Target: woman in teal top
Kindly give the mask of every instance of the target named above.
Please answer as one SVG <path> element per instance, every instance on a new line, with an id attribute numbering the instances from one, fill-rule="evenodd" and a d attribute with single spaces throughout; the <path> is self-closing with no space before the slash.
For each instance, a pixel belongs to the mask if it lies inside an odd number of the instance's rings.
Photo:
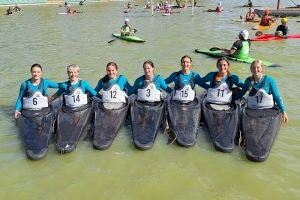
<path id="1" fill-rule="evenodd" d="M 240 80 L 238 76 L 230 72 L 229 68 L 229 64 L 228 60 L 224 57 L 217 59 L 217 65 L 218 71 L 209 73 L 201 79 L 204 83 L 209 82 L 208 91 L 207 90 L 208 94 L 207 97 L 212 97 L 212 102 L 219 103 L 230 103 L 236 99 L 236 95 L 232 94 L 233 86 L 235 85 L 238 87 L 243 87 L 243 84 L 244 85 L 242 80 Z"/>
<path id="2" fill-rule="evenodd" d="M 246 79 L 243 87 L 241 92 L 239 94 L 240 97 L 244 95 L 249 90 L 248 105 L 246 106 L 250 107 L 260 109 L 272 107 L 274 106 L 274 101 L 282 113 L 282 121 L 284 122 L 288 122 L 288 118 L 285 107 L 279 93 L 276 82 L 271 76 L 263 75 L 263 66 L 261 61 L 259 60 L 254 60 L 251 65 L 250 68 L 252 75 Z"/>
<path id="3" fill-rule="evenodd" d="M 138 90 L 143 88 L 150 83 L 150 82 L 154 84 L 156 88 L 154 89 L 158 90 L 162 89 L 168 93 L 169 93 L 173 90 L 170 88 L 169 88 L 165 82 L 165 80 L 159 75 L 155 75 L 154 72 L 154 65 L 152 61 L 148 60 L 144 62 L 143 66 L 145 75 L 140 76 L 140 77 L 135 80 L 134 84 L 130 93 L 133 94 L 137 94 Z M 149 93 L 149 95 L 151 95 L 150 92 Z M 149 91 L 151 90 L 147 90 Z"/>
<path id="4" fill-rule="evenodd" d="M 172 99 L 184 102 L 194 101 L 195 93 L 193 90 L 195 86 L 195 84 L 197 84 L 203 88 L 205 89 L 208 87 L 202 80 L 202 79 L 199 74 L 192 71 L 191 72 L 191 67 L 192 61 L 191 57 L 187 55 L 186 55 L 181 58 L 181 65 L 182 69 L 180 71 L 172 73 L 169 77 L 164 80 L 168 84 L 173 82 L 175 83 L 174 90 L 172 94 Z"/>
<path id="5" fill-rule="evenodd" d="M 79 79 L 79 66 L 75 64 L 70 64 L 72 65 L 67 66 L 67 71 L 69 78 L 69 80 L 60 84 L 59 89 L 51 98 L 52 101 L 62 94 L 64 94 L 64 104 L 73 107 L 77 107 L 79 106 L 88 103 L 86 102 L 87 100 L 85 94 L 88 94 L 87 93 L 91 96 L 96 96 L 97 92 L 91 87 L 87 81 Z"/>
<path id="6" fill-rule="evenodd" d="M 127 93 L 131 90 L 131 86 L 125 76 L 121 75 L 118 76 L 118 67 L 116 63 L 114 62 L 109 62 L 106 67 L 106 72 L 107 74 L 99 80 L 97 85 L 94 90 L 97 92 L 101 91 L 103 88 L 103 90 L 107 90 L 111 88 L 114 85 L 118 85 L 119 89 L 122 91 L 126 90 L 127 92 Z"/>
<path id="7" fill-rule="evenodd" d="M 165 82 L 168 84 L 174 82 L 175 84 L 174 90 L 175 89 L 177 89 L 188 84 L 192 84 L 193 85 L 192 88 L 194 88 L 195 84 L 197 84 L 202 87 L 206 89 L 207 87 L 207 86 L 202 80 L 199 74 L 195 72 L 191 71 L 191 67 L 192 61 L 191 57 L 187 55 L 186 55 L 181 58 L 181 64 L 182 70 L 172 73 L 169 77 L 165 79 Z"/>
<path id="8" fill-rule="evenodd" d="M 47 106 L 48 102 L 44 102 L 43 100 L 43 96 L 47 96 L 48 92 L 47 89 L 50 88 L 58 88 L 58 84 L 50 80 L 41 78 L 42 76 L 42 68 L 40 64 L 33 64 L 31 67 L 31 72 L 32 78 L 29 79 L 23 82 L 20 88 L 20 90 L 18 98 L 16 102 L 15 118 L 17 119 L 20 116 L 21 112 L 20 112 L 23 107 L 23 102 L 25 99 L 26 103 L 26 108 L 38 109 L 39 108 L 35 106 L 37 106 L 41 103 L 42 104 L 40 108 Z M 42 96 L 38 95 L 37 97 L 32 98 L 32 103 L 28 102 L 29 98 L 37 92 L 41 92 Z"/>

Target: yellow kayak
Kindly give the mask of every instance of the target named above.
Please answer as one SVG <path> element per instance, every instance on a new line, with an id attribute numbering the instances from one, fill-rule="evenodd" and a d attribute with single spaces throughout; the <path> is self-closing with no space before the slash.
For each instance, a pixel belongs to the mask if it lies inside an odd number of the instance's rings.
<path id="1" fill-rule="evenodd" d="M 255 30 L 264 31 L 268 29 L 273 28 L 276 24 L 277 23 L 272 23 L 268 26 L 263 26 L 259 25 L 259 24 L 254 26 L 252 29 Z"/>

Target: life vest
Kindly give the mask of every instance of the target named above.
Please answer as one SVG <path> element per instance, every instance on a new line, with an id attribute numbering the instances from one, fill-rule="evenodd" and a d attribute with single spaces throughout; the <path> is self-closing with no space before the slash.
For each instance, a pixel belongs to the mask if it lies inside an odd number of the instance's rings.
<path id="1" fill-rule="evenodd" d="M 118 84 L 114 84 L 109 88 L 105 90 L 104 89 L 100 91 L 101 97 L 102 95 L 101 101 L 105 103 L 126 103 L 126 100 L 127 96 L 125 92 L 121 90 Z"/>
<path id="2" fill-rule="evenodd" d="M 263 90 L 264 84 L 263 85 L 262 83 L 263 87 L 259 89 L 258 90 L 252 87 L 251 92 L 250 90 L 249 95 L 247 99 L 247 107 L 253 109 L 258 109 L 273 108 L 274 106 L 274 101 L 273 96 L 272 94 L 268 94 L 264 89 Z"/>
<path id="3" fill-rule="evenodd" d="M 180 78 L 180 72 L 177 72 L 176 75 L 175 87 L 172 93 L 171 92 L 172 98 L 172 100 L 175 100 L 183 102 L 189 102 L 194 100 L 195 96 L 195 91 L 192 89 L 195 87 L 194 80 L 194 76 L 195 76 L 193 72 L 191 72 L 192 74 L 192 76 L 188 84 L 186 85 L 183 84 Z"/>
<path id="4" fill-rule="evenodd" d="M 249 41 L 243 41 L 242 44 L 242 48 L 238 50 L 236 50 L 236 51 L 233 55 L 234 57 L 244 59 L 244 58 L 248 58 L 249 56 L 250 48 Z"/>
<path id="5" fill-rule="evenodd" d="M 64 101 L 66 106 L 73 107 L 80 107 L 87 104 L 88 102 L 87 94 L 84 94 L 82 90 L 81 84 L 81 80 L 79 80 L 79 86 L 75 89 L 70 85 L 68 88 L 68 94 L 65 94 L 64 97 Z"/>
<path id="6" fill-rule="evenodd" d="M 271 18 L 268 16 L 263 16 L 261 19 L 261 21 L 259 25 L 264 26 L 270 26 L 271 24 L 269 19 Z"/>
<path id="7" fill-rule="evenodd" d="M 158 77 L 157 75 L 156 77 L 154 77 L 153 81 L 148 81 L 146 82 L 144 87 L 140 89 L 137 90 L 137 100 L 142 101 L 153 102 L 157 102 L 161 101 L 161 91 L 157 89 L 154 83 Z"/>
<path id="8" fill-rule="evenodd" d="M 33 92 L 30 90 L 28 84 L 29 84 L 27 81 L 26 88 L 26 95 L 27 96 L 23 97 L 23 109 L 35 110 L 39 110 L 43 108 L 48 107 L 48 97 L 43 95 L 43 80 L 42 78 L 39 85 L 37 91 Z"/>
<path id="9" fill-rule="evenodd" d="M 222 104 L 227 104 L 231 103 L 232 99 L 232 92 L 229 88 L 228 84 L 226 82 L 222 82 L 218 87 L 210 88 L 207 90 L 207 94 L 206 101 L 211 103 Z"/>

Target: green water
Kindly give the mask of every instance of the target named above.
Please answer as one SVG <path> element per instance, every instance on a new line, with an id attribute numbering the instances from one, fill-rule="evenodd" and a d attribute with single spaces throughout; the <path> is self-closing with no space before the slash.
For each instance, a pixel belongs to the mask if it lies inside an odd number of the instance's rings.
<path id="1" fill-rule="evenodd" d="M 122 6 L 126 2 L 114 2 L 91 4 L 76 8 L 84 13 L 73 16 L 56 15 L 64 9 L 56 6 L 25 6 L 23 11 L 9 16 L 0 16 L 0 95 L 0 199 L 143 199 L 291 199 L 300 199 L 300 130 L 299 103 L 300 93 L 296 83 L 300 80 L 299 65 L 300 40 L 287 40 L 253 44 L 251 53 L 253 57 L 281 64 L 283 68 L 266 68 L 265 73 L 275 77 L 289 115 L 289 123 L 282 126 L 268 160 L 263 163 L 253 163 L 247 160 L 242 149 L 238 147 L 229 155 L 215 151 L 204 130 L 199 130 L 196 146 L 189 148 L 183 148 L 176 145 L 167 145 L 167 136 L 159 134 L 153 149 L 146 151 L 136 150 L 133 145 L 130 127 L 123 127 L 109 150 L 103 151 L 95 151 L 87 140 L 79 144 L 75 152 L 65 155 L 59 155 L 51 144 L 46 158 L 36 162 L 29 161 L 25 156 L 13 117 L 14 106 L 21 82 L 30 77 L 29 67 L 34 63 L 40 63 L 44 68 L 44 77 L 59 81 L 66 80 L 66 64 L 76 63 L 81 66 L 81 78 L 88 80 L 93 87 L 104 74 L 106 62 L 115 61 L 119 64 L 119 73 L 125 75 L 131 83 L 142 74 L 142 63 L 147 59 L 152 59 L 156 65 L 155 71 L 165 77 L 179 69 L 179 60 L 185 53 L 193 57 L 193 70 L 203 75 L 215 69 L 216 60 L 203 55 L 193 53 L 194 48 L 230 47 L 241 29 L 249 29 L 251 37 L 256 32 L 251 30 L 253 24 L 233 22 L 248 9 L 232 7 L 244 3 L 237 0 L 222 2 L 226 10 L 221 14 L 202 12 L 215 7 L 217 2 L 205 0 L 198 3 L 207 7 L 195 8 L 194 16 L 191 15 L 191 9 L 183 10 L 169 17 L 156 13 L 153 17 L 140 6 L 127 15 L 130 19 L 130 25 L 138 30 L 137 35 L 147 41 L 143 44 L 137 44 L 116 40 L 109 44 L 107 42 L 113 39 L 111 33 L 119 30 L 125 17 Z M 244 79 L 249 75 L 249 65 L 231 62 L 231 70 Z M 299 18 L 289 18 L 290 33 L 300 33 Z M 274 3 L 267 3 L 269 7 L 276 7 Z M 262 0 L 253 2 L 263 5 Z M 133 3 L 143 5 L 144 1 Z M 0 8 L 0 12 L 4 13 L 5 8 Z M 283 1 L 287 6 L 290 1 Z"/>

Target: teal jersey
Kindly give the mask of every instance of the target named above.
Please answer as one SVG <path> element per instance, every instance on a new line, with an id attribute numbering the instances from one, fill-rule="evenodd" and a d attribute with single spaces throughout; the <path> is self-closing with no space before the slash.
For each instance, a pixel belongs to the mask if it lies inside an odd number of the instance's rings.
<path id="1" fill-rule="evenodd" d="M 23 106 L 23 101 L 22 103 L 23 98 L 28 96 L 32 93 L 39 91 L 45 96 L 48 94 L 48 88 L 57 88 L 59 87 L 58 83 L 52 81 L 47 79 L 41 79 L 40 84 L 38 85 L 33 85 L 29 78 L 28 80 L 24 81 L 21 85 L 18 98 L 16 102 L 16 110 L 19 111 L 21 110 Z"/>
<path id="2" fill-rule="evenodd" d="M 154 75 L 153 80 L 153 82 L 158 90 L 162 89 L 168 93 L 171 93 L 172 91 L 173 90 L 169 87 L 167 85 L 164 79 L 159 75 Z M 138 89 L 139 89 L 143 88 L 146 84 L 145 80 L 145 76 L 143 75 L 136 79 L 136 81 L 135 81 L 131 91 L 130 94 L 136 94 Z"/>

